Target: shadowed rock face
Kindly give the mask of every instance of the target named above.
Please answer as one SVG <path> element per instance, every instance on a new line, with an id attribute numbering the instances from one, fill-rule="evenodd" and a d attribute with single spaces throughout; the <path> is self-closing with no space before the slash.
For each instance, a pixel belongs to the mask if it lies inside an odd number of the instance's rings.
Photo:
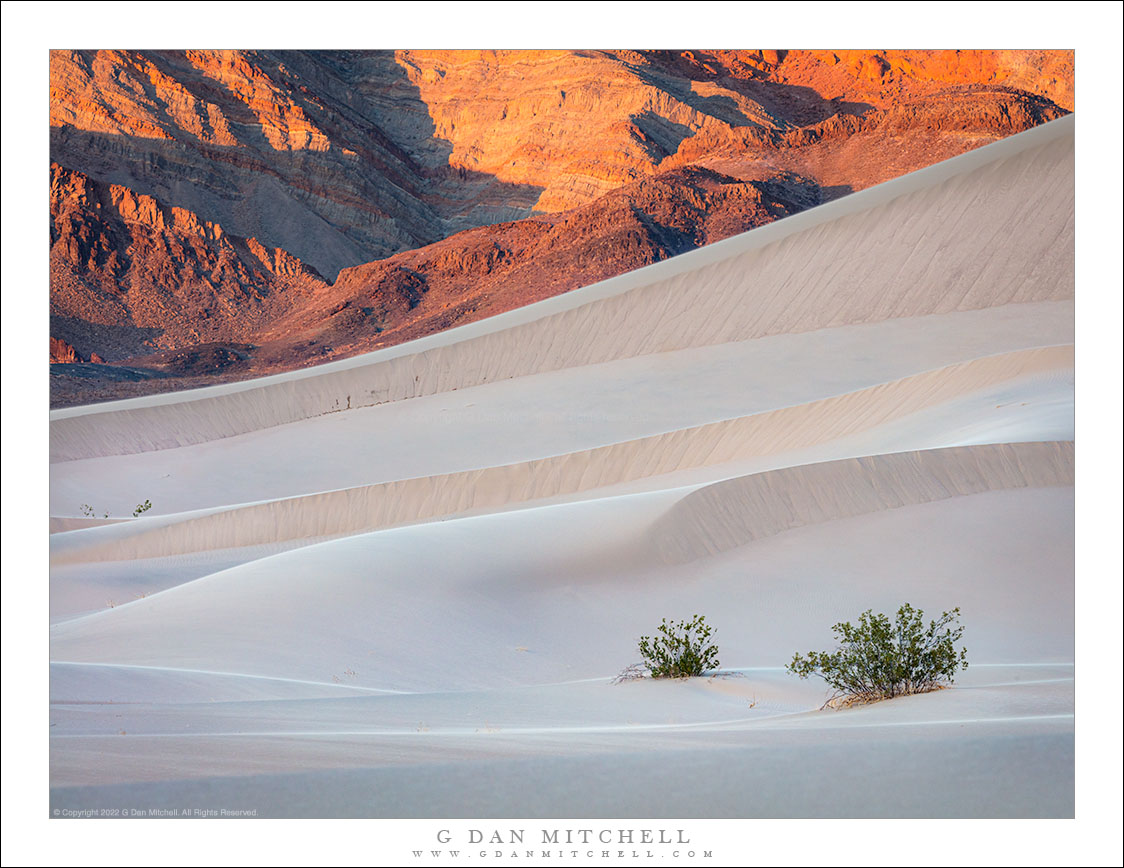
<path id="1" fill-rule="evenodd" d="M 55 51 L 51 57 L 51 359 L 53 405 L 67 405 L 245 378 L 363 352 L 485 317 L 682 253 L 1051 120 L 1072 107 L 1072 52 L 907 52 L 561 52 Z M 68 366 L 88 360 L 124 365 L 137 377 L 68 376 Z"/>
<path id="2" fill-rule="evenodd" d="M 52 164 L 51 191 L 51 227 L 52 331 L 84 356 L 96 352 L 111 362 L 151 351 L 153 346 L 169 348 L 254 333 L 328 284 L 314 270 L 281 249 L 268 249 L 256 240 L 227 235 L 220 225 L 201 220 L 194 212 L 173 206 L 120 185 L 97 182 L 80 173 Z"/>

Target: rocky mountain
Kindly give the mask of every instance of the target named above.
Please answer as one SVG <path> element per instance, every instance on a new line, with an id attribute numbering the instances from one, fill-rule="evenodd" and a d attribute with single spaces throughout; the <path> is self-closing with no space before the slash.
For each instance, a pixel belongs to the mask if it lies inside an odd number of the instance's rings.
<path id="1" fill-rule="evenodd" d="M 102 183 L 52 162 L 51 217 L 52 332 L 87 357 L 96 350 L 111 361 L 142 353 L 154 345 L 170 347 L 253 334 L 328 284 L 317 272 L 284 250 L 267 248 L 255 239 L 227 235 L 220 225 L 201 220 L 196 214 L 119 185 Z"/>
<path id="2" fill-rule="evenodd" d="M 692 249 L 1050 120 L 1073 108 L 1073 52 L 521 51 L 178 51 L 56 51 L 51 54 L 51 347 L 53 404 L 72 404 L 263 374 L 370 350 L 516 307 Z"/>

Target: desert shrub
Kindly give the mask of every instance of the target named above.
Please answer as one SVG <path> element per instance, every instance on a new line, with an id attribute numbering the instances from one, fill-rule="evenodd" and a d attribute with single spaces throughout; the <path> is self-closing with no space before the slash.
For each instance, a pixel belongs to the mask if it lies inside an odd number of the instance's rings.
<path id="1" fill-rule="evenodd" d="M 713 630 L 701 615 L 696 615 L 689 621 L 669 622 L 664 618 L 655 637 L 642 636 L 639 642 L 639 650 L 645 665 L 652 677 L 664 677 L 681 678 L 700 675 L 719 666 L 716 646 L 709 642 Z"/>
<path id="2" fill-rule="evenodd" d="M 786 668 L 803 679 L 814 674 L 823 678 L 837 693 L 827 702 L 864 702 L 935 690 L 952 683 L 957 670 L 967 668 L 966 649 L 955 650 L 964 630 L 958 623 L 960 611 L 956 608 L 924 627 L 922 611 L 913 609 L 907 602 L 899 609 L 893 622 L 884 614 L 873 615 L 870 609 L 861 615 L 857 627 L 846 621 L 833 627 L 838 646 L 833 652 L 810 652 L 806 655 L 796 654 Z"/>
<path id="3" fill-rule="evenodd" d="M 133 512 L 133 517 L 138 517 L 145 512 L 152 508 L 152 504 L 148 498 L 142 503 L 137 505 Z"/>

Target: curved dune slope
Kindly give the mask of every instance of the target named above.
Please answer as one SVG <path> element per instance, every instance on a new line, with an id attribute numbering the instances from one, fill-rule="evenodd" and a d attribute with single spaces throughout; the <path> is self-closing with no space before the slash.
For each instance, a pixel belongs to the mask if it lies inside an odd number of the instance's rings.
<path id="1" fill-rule="evenodd" d="M 1025 635 L 1004 622 L 1016 610 L 1024 619 L 1049 600 L 1049 618 L 1064 613 L 1073 546 L 1064 542 L 1073 525 L 1058 516 L 1073 505 L 1064 446 L 1037 444 L 1020 448 L 972 447 L 970 462 L 956 463 L 956 455 L 890 457 L 873 462 L 879 494 L 856 498 L 842 467 L 811 468 L 761 482 L 779 502 L 813 499 L 797 485 L 818 474 L 824 501 L 836 501 L 807 524 L 682 566 L 653 537 L 674 507 L 660 494 L 636 495 L 393 529 L 297 549 L 218 572 L 137 601 L 53 625 L 51 650 L 57 662 L 113 663 L 410 691 L 477 689 L 609 677 L 636 658 L 635 639 L 666 615 L 702 610 L 719 628 L 725 666 L 779 666 L 805 643 L 822 643 L 833 612 L 851 617 L 871 605 L 896 605 L 907 599 L 928 610 L 960 605 L 971 612 L 973 658 L 981 662 L 1057 662 L 1073 626 L 1062 622 Z M 927 502 L 914 491 L 915 504 L 889 508 L 904 499 L 892 483 L 906 489 L 904 467 L 928 464 L 943 470 L 925 484 L 932 499 L 944 483 L 963 492 Z M 736 511 L 752 482 L 718 492 L 718 511 Z M 705 540 L 670 539 L 671 550 L 718 548 Z M 1057 468 L 1053 474 L 1027 468 L 1042 454 Z M 877 499 L 886 507 L 856 516 L 846 513 Z M 1012 547 L 1029 552 L 1005 565 Z M 723 542 L 744 529 L 726 527 Z M 919 549 L 932 563 L 916 563 Z M 967 466 L 980 473 L 969 483 Z"/>
<path id="2" fill-rule="evenodd" d="M 117 525 L 94 532 L 53 538 L 53 562 L 158 557 L 206 549 L 257 545 L 279 540 L 312 539 L 359 532 L 464 513 L 503 508 L 548 497 L 577 494 L 620 483 L 827 444 L 850 435 L 850 443 L 864 433 L 873 439 L 881 427 L 965 395 L 1027 376 L 1066 370 L 1072 363 L 1072 347 L 1031 350 L 973 361 L 849 394 L 751 416 L 538 460 L 313 494 L 224 509 Z"/>
<path id="3" fill-rule="evenodd" d="M 732 549 L 765 537 L 810 524 L 1006 488 L 1068 486 L 1073 484 L 1073 443 L 1026 443 L 965 447 L 931 451 L 883 455 L 787 468 L 713 484 L 685 496 L 650 530 L 655 549 L 670 563 L 683 563 Z"/>
<path id="4" fill-rule="evenodd" d="M 215 803 L 254 806 L 267 816 L 922 816 L 1073 816 L 1073 634 L 1073 117 L 1068 118 L 693 253 L 479 323 L 356 359 L 251 382 L 52 413 L 51 807 Z M 909 602 L 930 616 L 959 606 L 971 665 L 951 689 L 838 712 L 822 711 L 826 686 L 786 675 L 793 653 L 830 648 L 832 624 Z M 699 613 L 715 627 L 722 672 L 706 679 L 611 682 L 661 621 Z M 82 502 L 115 519 L 99 526 L 77 515 Z M 153 511 L 126 518 L 147 497 Z"/>
<path id="5" fill-rule="evenodd" d="M 345 409 L 453 390 L 496 380 L 672 350 L 897 318 L 1073 297 L 1073 116 L 1067 116 L 1003 141 L 744 234 L 572 293 L 419 341 L 315 369 L 179 395 L 152 397 L 53 412 L 50 450 L 55 461 L 169 448 L 202 442 Z"/>
<path id="6" fill-rule="evenodd" d="M 71 461 L 53 480 L 50 509 L 55 517 L 77 516 L 85 502 L 112 516 L 129 516 L 140 499 L 149 498 L 154 505 L 146 517 L 450 473 L 556 456 L 841 395 L 978 357 L 1073 341 L 1072 301 L 1015 305 L 854 326 L 676 351 L 487 384 L 453 392 L 331 414 L 178 449 Z M 285 456 L 285 473 L 277 473 L 277 456 Z"/>

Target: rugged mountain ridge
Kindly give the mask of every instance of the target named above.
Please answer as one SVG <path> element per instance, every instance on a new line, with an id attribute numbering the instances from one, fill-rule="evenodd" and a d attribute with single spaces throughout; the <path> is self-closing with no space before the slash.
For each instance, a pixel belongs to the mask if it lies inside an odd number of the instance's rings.
<path id="1" fill-rule="evenodd" d="M 1050 120 L 1072 106 L 1072 52 L 201 52 L 60 51 L 51 53 L 51 282 L 53 403 L 77 403 L 262 374 L 373 349 L 509 309 L 692 249 Z"/>

